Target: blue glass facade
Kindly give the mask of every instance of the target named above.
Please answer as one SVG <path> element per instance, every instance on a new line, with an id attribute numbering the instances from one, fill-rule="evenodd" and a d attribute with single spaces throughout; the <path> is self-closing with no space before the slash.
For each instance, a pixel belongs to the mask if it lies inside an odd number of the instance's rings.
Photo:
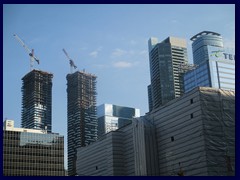
<path id="1" fill-rule="evenodd" d="M 193 56 L 193 60 L 194 64 L 198 65 L 208 60 L 209 60 L 208 46 L 221 47 L 223 47 L 223 41 L 221 35 L 215 32 L 205 31 L 202 32 L 197 34 L 190 39 L 193 41 L 192 46 Z"/>
<path id="2" fill-rule="evenodd" d="M 100 137 L 106 133 L 116 130 L 132 122 L 132 118 L 135 117 L 140 117 L 140 110 L 135 108 L 119 106 L 110 104 L 103 104 L 99 106 L 98 106 L 97 110 L 98 124 L 98 137 Z"/>
<path id="3" fill-rule="evenodd" d="M 228 90 L 235 90 L 235 53 L 234 49 L 225 49 L 211 46 L 207 46 L 208 54 L 208 60 L 202 63 L 195 69 L 187 72 L 184 76 L 184 86 L 185 92 L 188 92 L 194 88 L 199 86 L 206 87 L 211 87 L 223 89 Z"/>
<path id="4" fill-rule="evenodd" d="M 195 69 L 187 72 L 184 76 L 184 89 L 185 93 L 186 93 L 198 86 L 205 87 L 211 87 L 210 75 L 209 68 L 209 64 L 206 62 L 202 64 Z"/>

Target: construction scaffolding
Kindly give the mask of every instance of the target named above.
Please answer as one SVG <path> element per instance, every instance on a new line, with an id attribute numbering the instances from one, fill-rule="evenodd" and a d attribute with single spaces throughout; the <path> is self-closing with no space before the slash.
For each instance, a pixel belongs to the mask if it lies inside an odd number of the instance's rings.
<path id="1" fill-rule="evenodd" d="M 77 148 L 85 146 L 93 142 L 97 139 L 97 127 L 96 94 L 97 96 L 96 89 L 96 76 L 92 74 L 82 71 L 78 71 L 74 73 L 67 75 L 67 92 L 68 106 L 67 104 L 68 118 L 68 174 L 71 176 L 76 174 L 76 162 Z"/>
<path id="2" fill-rule="evenodd" d="M 198 66 L 194 64 L 182 63 L 180 63 L 178 67 L 179 73 L 185 73 L 196 68 Z"/>
<path id="3" fill-rule="evenodd" d="M 46 72 L 34 69 L 23 77 L 22 80 L 22 115 L 21 124 L 22 128 L 37 129 L 47 130 L 47 132 L 51 132 L 52 128 L 52 82 L 53 74 Z"/>

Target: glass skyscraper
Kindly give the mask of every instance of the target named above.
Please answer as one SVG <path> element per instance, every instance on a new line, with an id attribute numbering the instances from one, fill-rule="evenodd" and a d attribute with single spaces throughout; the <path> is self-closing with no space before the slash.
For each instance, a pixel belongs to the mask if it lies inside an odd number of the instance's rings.
<path id="1" fill-rule="evenodd" d="M 23 81 L 22 86 L 22 120 L 21 124 L 23 128 L 36 129 L 40 129 L 45 130 L 45 129 L 49 132 L 51 132 L 52 128 L 52 82 L 53 74 L 46 72 L 34 69 L 23 77 L 22 80 Z"/>
<path id="2" fill-rule="evenodd" d="M 197 65 L 201 64 L 201 63 L 206 61 L 209 60 L 208 46 L 218 47 L 223 48 L 223 41 L 221 36 L 219 33 L 208 31 L 203 31 L 193 36 L 190 40 L 194 42 L 192 42 L 193 60 L 194 64 Z"/>
<path id="3" fill-rule="evenodd" d="M 206 87 L 212 87 L 227 90 L 235 90 L 235 54 L 234 49 L 226 49 L 209 46 L 207 46 L 208 54 L 208 59 L 210 60 L 207 60 L 199 65 L 194 69 L 185 73 L 184 78 L 184 84 L 185 92 L 189 92 L 190 91 L 194 88 L 199 86 Z"/>
<path id="4" fill-rule="evenodd" d="M 68 176 L 76 176 L 76 168 L 77 148 L 85 146 L 93 142 L 97 139 L 97 124 L 96 101 L 96 76 L 82 71 L 78 71 L 67 75 L 67 113 L 68 121 L 67 119 L 68 127 L 67 129 L 68 133 Z"/>
<path id="5" fill-rule="evenodd" d="M 223 89 L 228 90 L 235 90 L 235 49 L 228 49 L 223 47 L 223 43 L 221 35 L 217 33 L 208 31 L 204 31 L 199 33 L 191 38 L 192 42 L 193 56 L 193 62 L 197 65 L 196 68 L 185 73 L 184 78 L 184 86 L 185 92 L 188 92 L 194 88 L 200 86 L 207 87 L 211 87 Z"/>
<path id="6" fill-rule="evenodd" d="M 109 132 L 112 131 L 116 130 L 132 122 L 132 118 L 136 117 L 140 117 L 140 110 L 135 108 L 120 106 L 115 105 L 111 104 L 103 104 L 97 107 L 98 127 L 98 137 L 100 137 Z"/>
<path id="7" fill-rule="evenodd" d="M 65 176 L 64 165 L 64 137 L 56 133 L 47 133 L 47 130 L 42 130 L 19 128 L 14 128 L 14 121 L 10 120 L 5 120 L 4 124 L 3 135 L 3 175 L 6 176 Z"/>
<path id="8" fill-rule="evenodd" d="M 184 92 L 183 75 L 179 70 L 179 65 L 183 63 L 188 63 L 187 52 L 187 44 L 185 39 L 177 38 L 173 37 L 169 37 L 160 43 L 159 44 L 157 38 L 150 38 L 148 42 L 149 53 L 150 73 L 151 83 L 148 87 L 149 111 L 157 108 L 160 106 L 165 104 L 171 100 L 181 96 Z"/>

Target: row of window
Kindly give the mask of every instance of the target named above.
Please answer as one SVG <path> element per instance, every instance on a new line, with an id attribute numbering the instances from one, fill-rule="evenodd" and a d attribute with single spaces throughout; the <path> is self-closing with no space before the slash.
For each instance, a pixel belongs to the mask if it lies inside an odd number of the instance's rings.
<path id="1" fill-rule="evenodd" d="M 40 171 L 36 170 L 38 171 L 26 170 L 16 170 L 14 171 L 11 169 L 12 170 L 8 169 L 7 171 L 7 169 L 3 171 L 3 175 L 6 176 L 64 176 L 64 173 L 63 169 L 62 171 Z"/>
<path id="2" fill-rule="evenodd" d="M 43 167 L 37 166 L 25 166 L 22 164 L 18 166 L 11 166 L 13 165 L 5 166 L 4 164 L 4 170 L 10 169 L 11 170 L 29 170 L 44 171 L 60 171 L 64 170 L 63 164 L 61 165 L 57 165 L 55 164 L 51 165 L 51 169 L 49 166 L 41 166 Z M 34 164 L 37 165 L 39 164 Z"/>
<path id="3" fill-rule="evenodd" d="M 38 164 L 44 166 L 46 165 L 44 164 L 63 164 L 64 162 L 64 158 L 63 156 L 59 158 L 55 158 L 47 159 L 50 157 L 44 157 L 46 158 L 42 157 L 38 158 L 34 157 L 28 157 L 24 159 L 23 158 L 19 158 L 13 159 L 15 158 L 8 158 L 10 159 L 4 157 L 4 162 L 3 160 L 4 165 L 9 165 L 13 166 L 12 165 L 17 163 L 26 164 Z"/>
<path id="4" fill-rule="evenodd" d="M 25 151 L 29 150 L 33 151 L 40 150 L 42 151 L 47 150 L 47 151 L 52 150 L 62 150 L 64 149 L 64 145 L 62 144 L 47 145 L 41 144 L 35 144 L 22 142 L 18 142 L 14 143 L 13 141 L 4 141 L 3 146 L 6 148 L 12 148 L 23 149 Z"/>

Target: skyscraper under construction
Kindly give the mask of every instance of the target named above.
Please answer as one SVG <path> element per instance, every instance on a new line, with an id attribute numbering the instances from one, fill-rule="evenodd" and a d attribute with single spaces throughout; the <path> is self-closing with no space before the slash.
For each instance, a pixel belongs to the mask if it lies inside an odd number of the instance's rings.
<path id="1" fill-rule="evenodd" d="M 82 71 L 78 71 L 67 75 L 67 106 L 68 126 L 67 131 L 68 129 L 68 176 L 72 176 L 76 175 L 76 166 L 77 148 L 85 146 L 93 142 L 97 139 L 97 124 L 96 101 L 96 76 Z"/>
<path id="2" fill-rule="evenodd" d="M 46 72 L 34 69 L 23 77 L 22 80 L 22 119 L 21 124 L 22 128 L 37 129 L 47 130 L 47 132 L 51 132 L 52 128 L 52 82 L 53 74 Z"/>

